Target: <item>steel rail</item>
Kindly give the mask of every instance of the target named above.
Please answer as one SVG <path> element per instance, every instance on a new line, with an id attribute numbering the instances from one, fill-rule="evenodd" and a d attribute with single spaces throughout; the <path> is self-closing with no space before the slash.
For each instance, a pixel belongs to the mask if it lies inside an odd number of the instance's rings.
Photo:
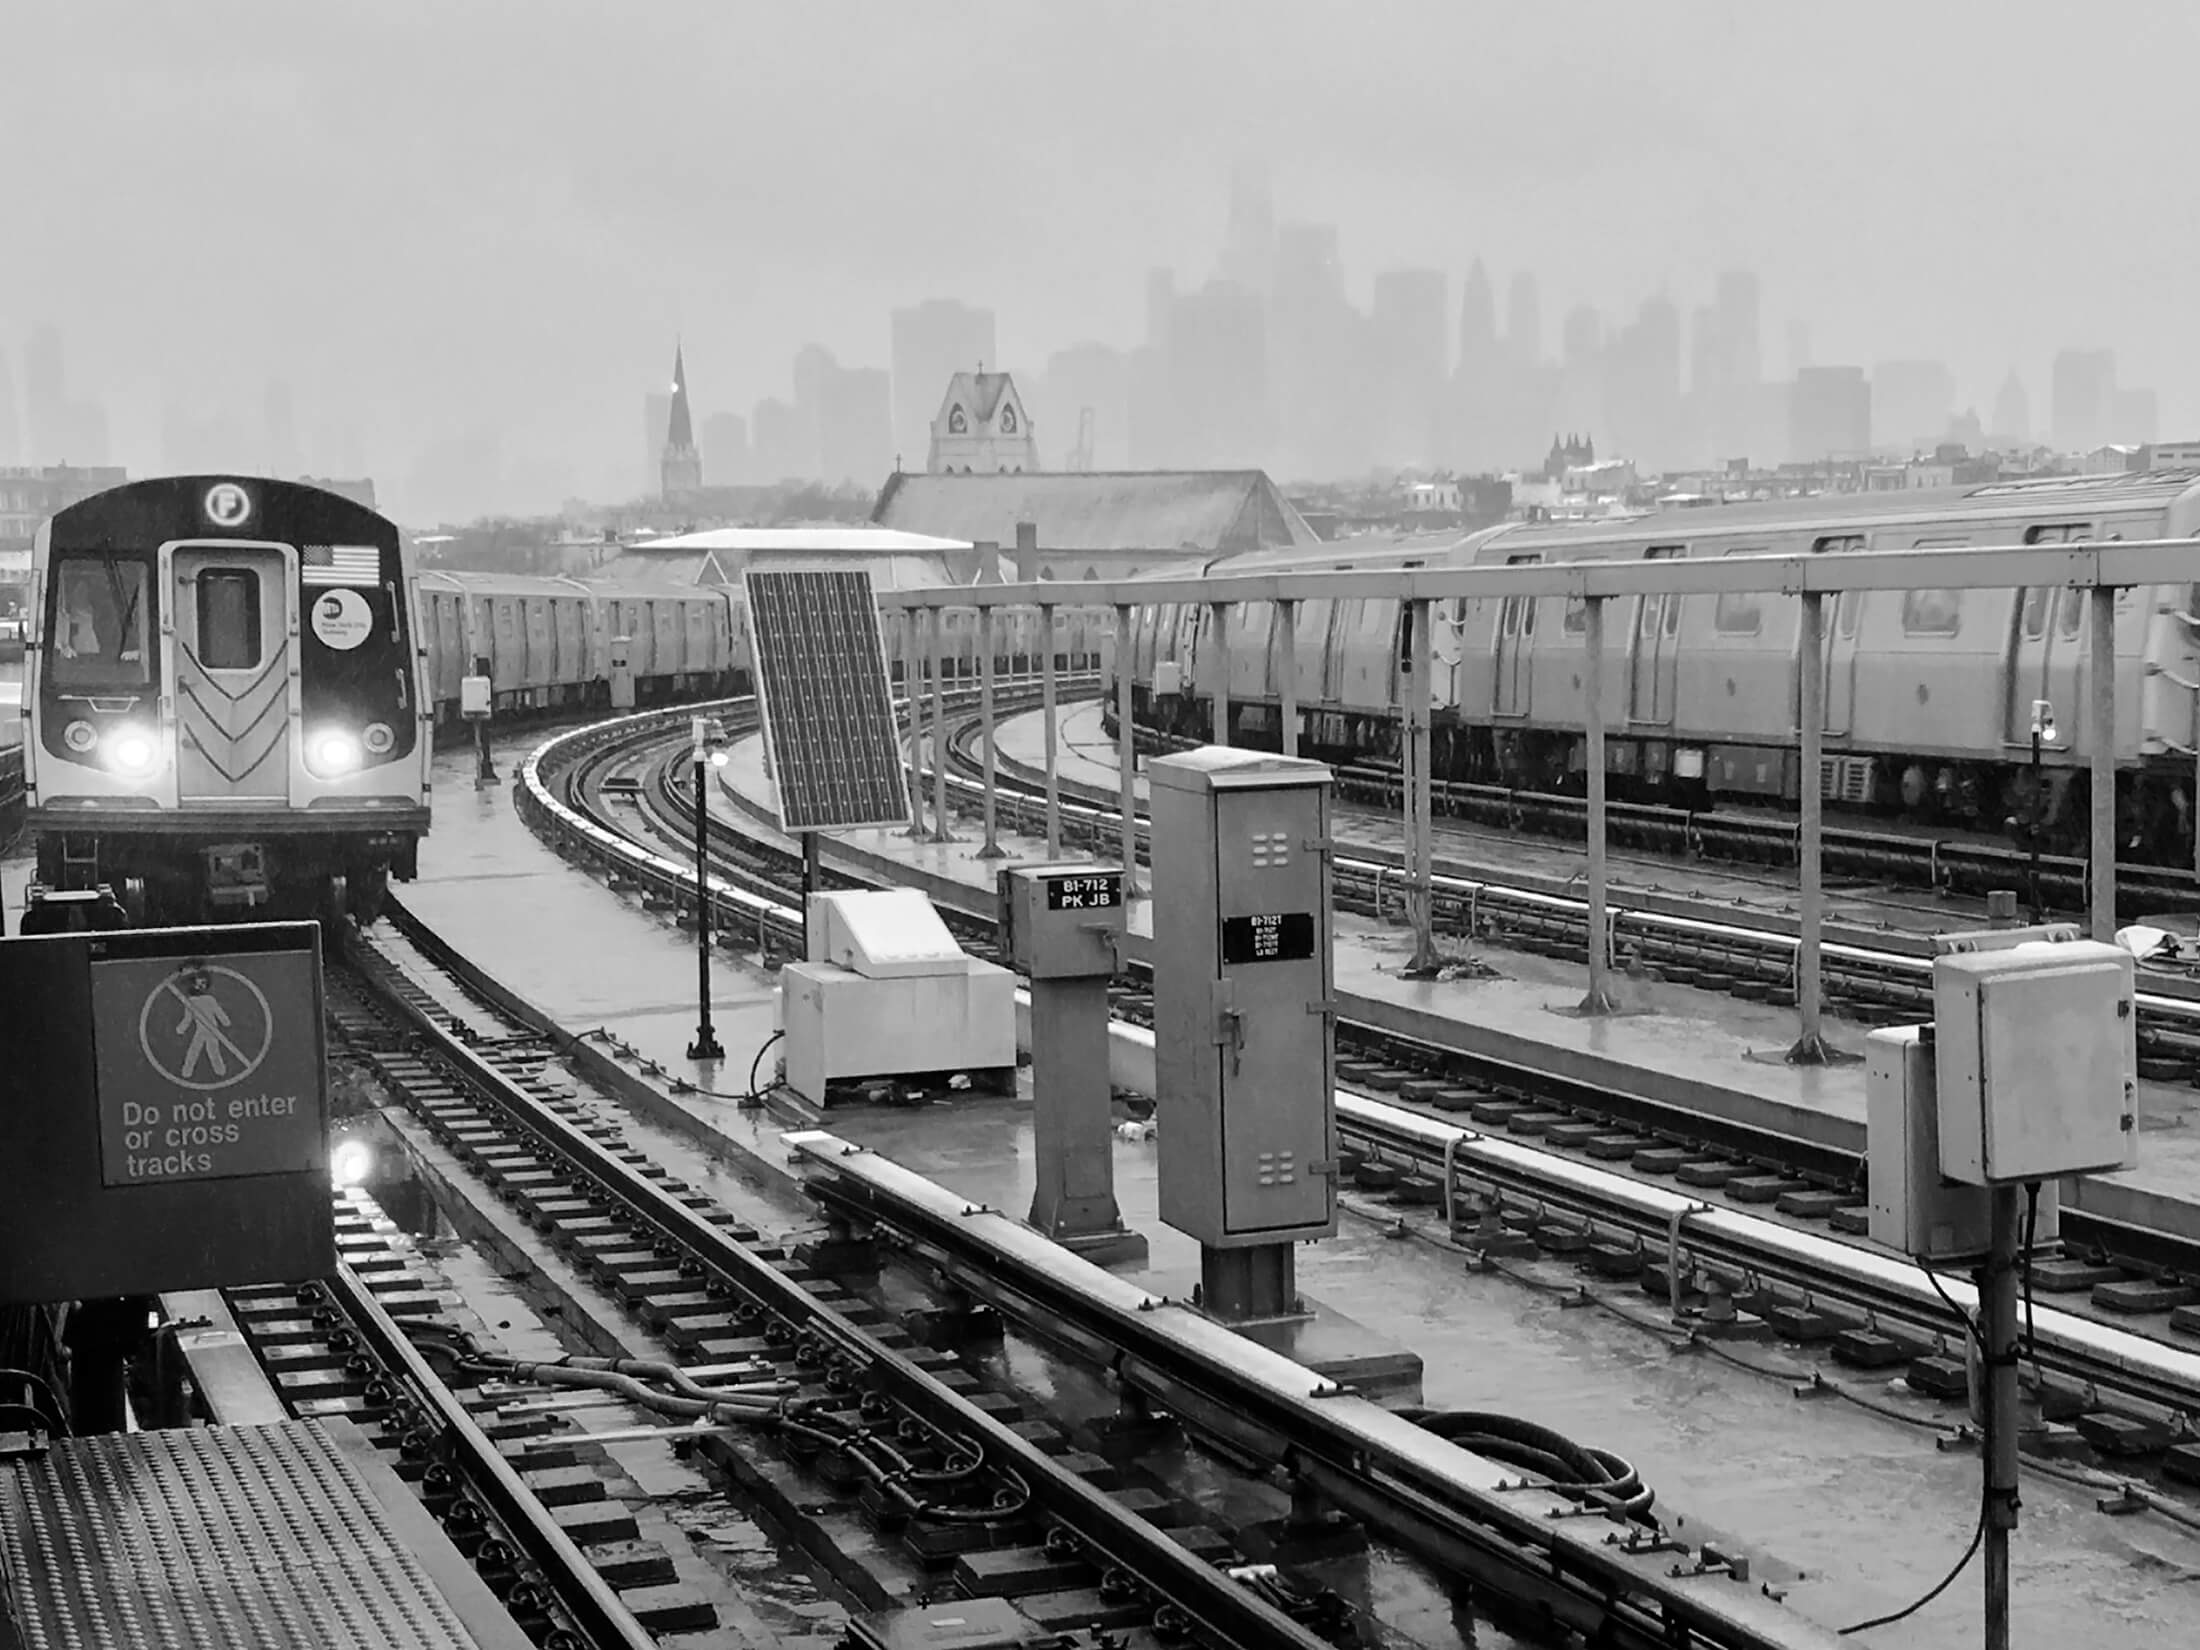
<path id="1" fill-rule="evenodd" d="M 1336 1096 L 1340 1130 L 1451 1176 L 1446 1206 L 1459 1176 L 1476 1177 L 1567 1215 L 1614 1224 L 1632 1234 L 1660 1234 L 1698 1256 L 1811 1292 L 1837 1294 L 1879 1317 L 1937 1334 L 1962 1331 L 1932 1280 L 1912 1261 L 1717 1205 L 1601 1168 L 1446 1123 L 1341 1089 Z M 2200 1415 L 2200 1351 L 2189 1351 L 2046 1305 L 2038 1305 L 2032 1321 L 2037 1344 L 2074 1378 L 2117 1389 L 2179 1416 Z M 1959 1309 L 1976 1310 L 1976 1293 L 1965 1278 L 1935 1274 Z"/>
<path id="2" fill-rule="evenodd" d="M 1030 1313 L 1116 1349 L 1116 1373 L 1228 1447 L 1356 1494 L 1357 1511 L 1436 1563 L 1453 1562 L 1464 1552 L 1498 1573 L 1475 1576 L 1478 1586 L 1549 1613 L 1555 1623 L 1613 1650 L 1670 1650 L 1676 1643 L 1756 1650 L 1832 1644 L 1834 1637 L 1753 1588 L 1716 1575 L 1682 1580 L 1655 1573 L 1674 1549 L 1647 1561 L 1621 1544 L 1622 1520 L 1590 1515 L 1556 1491 L 1547 1491 L 1195 1313 L 1087 1263 L 1002 1213 L 966 1201 L 870 1151 L 818 1130 L 786 1136 L 828 1204 L 911 1238 L 948 1261 L 955 1273 L 996 1283 Z"/>
<path id="3" fill-rule="evenodd" d="M 336 1273 L 324 1281 L 375 1357 L 402 1379 L 423 1404 L 475 1489 L 539 1565 L 557 1603 L 596 1644 L 609 1650 L 652 1650 L 658 1641 L 639 1622 L 526 1484 L 408 1337 L 348 1266 L 339 1263 Z"/>
<path id="4" fill-rule="evenodd" d="M 418 1006 L 396 993 L 383 993 L 385 1000 L 518 1127 L 606 1192 L 664 1238 L 690 1252 L 722 1286 L 805 1328 L 911 1408 L 980 1444 L 991 1462 L 1021 1478 L 1032 1492 L 1034 1506 L 1185 1613 L 1211 1643 L 1246 1650 L 1316 1650 L 1326 1642 L 1096 1489 L 988 1413 L 965 1402 L 935 1377 L 871 1337 L 847 1318 L 561 1117 L 535 1102 L 527 1092 Z"/>

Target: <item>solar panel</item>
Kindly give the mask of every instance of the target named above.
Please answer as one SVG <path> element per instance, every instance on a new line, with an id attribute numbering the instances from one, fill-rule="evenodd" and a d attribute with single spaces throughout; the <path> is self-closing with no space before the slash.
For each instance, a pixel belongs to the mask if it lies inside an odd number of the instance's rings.
<path id="1" fill-rule="evenodd" d="M 905 773 L 886 667 L 884 645 L 870 573 L 865 569 L 747 571 L 743 580 L 764 726 L 776 787 L 781 828 L 789 833 L 900 824 L 910 817 Z"/>

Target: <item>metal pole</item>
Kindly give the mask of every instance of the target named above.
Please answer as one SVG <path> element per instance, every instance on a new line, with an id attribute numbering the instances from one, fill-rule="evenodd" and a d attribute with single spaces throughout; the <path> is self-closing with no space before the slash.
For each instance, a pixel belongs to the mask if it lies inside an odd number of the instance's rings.
<path id="1" fill-rule="evenodd" d="M 2032 921 L 2036 925 L 2045 923 L 2045 908 L 2042 895 L 2040 873 L 2041 839 L 2046 823 L 2043 788 L 2042 751 L 2043 732 L 2038 707 L 2034 706 L 2030 735 L 2031 819 L 2027 832 L 2028 846 L 2028 890 Z"/>
<path id="2" fill-rule="evenodd" d="M 931 663 L 932 755 L 934 795 L 934 830 L 930 839 L 936 843 L 948 843 L 960 840 L 954 836 L 947 800 L 947 749 L 948 743 L 943 656 L 944 607 L 932 610 L 930 646 Z"/>
<path id="3" fill-rule="evenodd" d="M 814 830 L 803 833 L 803 871 L 802 886 L 805 959 L 816 960 L 816 935 L 811 931 L 810 900 L 812 895 L 819 891 L 822 878 L 822 833 Z"/>
<path id="4" fill-rule="evenodd" d="M 1411 970 L 1432 972 L 1442 964 L 1433 939 L 1433 872 L 1430 716 L 1432 690 L 1432 605 L 1427 599 L 1410 602 L 1410 654 L 1408 724 L 1410 766 L 1409 845 L 1413 881 L 1412 914 L 1416 938 Z"/>
<path id="5" fill-rule="evenodd" d="M 714 1061 L 725 1057 L 711 1019 L 710 954 L 711 920 L 707 874 L 707 839 L 709 814 L 707 784 L 709 764 L 702 734 L 702 722 L 697 720 L 694 758 L 695 797 L 696 923 L 699 1013 L 698 1032 L 686 1055 L 693 1061 Z"/>
<path id="6" fill-rule="evenodd" d="M 1047 853 L 1050 859 L 1059 857 L 1061 852 L 1058 746 L 1057 690 L 1054 609 L 1051 605 L 1041 605 L 1040 641 L 1042 656 L 1042 696 L 1045 748 L 1046 812 L 1045 816 Z"/>
<path id="7" fill-rule="evenodd" d="M 1276 631 L 1282 638 L 1282 659 L 1279 667 L 1282 732 L 1281 751 L 1285 757 L 1297 757 L 1299 740 L 1296 669 L 1296 601 L 1285 600 L 1277 603 Z"/>
<path id="8" fill-rule="evenodd" d="M 984 844 L 977 857 L 984 859 L 1007 857 L 997 838 L 997 803 L 995 693 L 996 666 L 994 638 L 994 610 L 990 606 L 980 609 L 979 640 L 981 655 L 981 719 L 983 728 Z"/>
<path id="9" fill-rule="evenodd" d="M 1588 992 L 1579 1009 L 1585 1015 L 1603 1015 L 1616 1012 L 1618 1005 L 1610 984 L 1610 960 L 1608 892 L 1607 788 L 1603 686 L 1605 600 L 1599 597 L 1585 600 L 1585 707 L 1587 804 Z"/>
<path id="10" fill-rule="evenodd" d="M 1990 1244 L 1987 1262 L 1979 1278 L 1980 1321 L 1986 1393 L 1984 1455 L 1986 1511 L 1984 1537 L 1984 1597 L 1985 1643 L 1989 1650 L 2006 1650 L 2010 1642 L 2009 1536 L 2018 1523 L 2019 1466 L 2018 1269 L 2021 1245 L 2018 1186 L 1998 1185 L 1990 1189 Z"/>
<path id="11" fill-rule="evenodd" d="M 1798 654 L 1801 769 L 1799 776 L 1800 840 L 1799 844 L 1800 924 L 1796 985 L 1801 1034 L 1786 1056 L 1791 1064 L 1825 1064 L 1830 1054 L 1821 1029 L 1823 890 L 1822 886 L 1824 681 L 1823 653 L 1824 627 L 1823 594 L 1802 592 Z"/>
<path id="12" fill-rule="evenodd" d="M 1117 677 L 1116 686 L 1118 733 L 1120 852 L 1125 880 L 1125 898 L 1131 897 L 1136 890 L 1136 753 L 1133 716 L 1131 640 L 1132 607 L 1121 603 L 1115 608 Z"/>
<path id="13" fill-rule="evenodd" d="M 1213 743 L 1226 747 L 1231 744 L 1230 699 L 1230 645 L 1228 633 L 1229 607 L 1222 603 L 1211 603 L 1210 607 L 1211 633 L 1215 661 L 1213 685 Z"/>
<path id="14" fill-rule="evenodd" d="M 2091 927 L 2094 940 L 2111 943 L 2117 927 L 2117 879 L 2116 718 L 2115 589 L 2100 586 L 2091 592 L 2090 728 L 2091 854 Z"/>
<path id="15" fill-rule="evenodd" d="M 920 609 L 908 608 L 902 614 L 903 665 L 901 686 L 908 715 L 910 750 L 908 781 L 911 814 L 906 836 L 921 839 L 927 835 L 924 819 L 924 803 L 921 768 L 916 761 L 916 749 L 922 729 Z"/>

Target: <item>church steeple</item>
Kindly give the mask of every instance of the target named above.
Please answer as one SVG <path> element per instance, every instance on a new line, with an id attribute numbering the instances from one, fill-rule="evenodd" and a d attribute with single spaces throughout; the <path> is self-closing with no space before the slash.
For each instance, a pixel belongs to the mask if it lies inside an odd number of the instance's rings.
<path id="1" fill-rule="evenodd" d="M 676 342 L 675 366 L 666 442 L 661 463 L 661 490 L 667 499 L 700 489 L 703 483 L 700 455 L 695 443 L 684 363 L 684 347 Z"/>

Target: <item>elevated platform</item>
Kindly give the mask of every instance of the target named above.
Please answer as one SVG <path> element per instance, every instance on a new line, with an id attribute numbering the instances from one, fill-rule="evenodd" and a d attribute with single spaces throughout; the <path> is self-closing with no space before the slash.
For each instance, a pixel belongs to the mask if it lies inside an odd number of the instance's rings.
<path id="1" fill-rule="evenodd" d="M 1411 944 L 1404 931 L 1340 913 L 1336 920 L 1335 981 L 1341 1012 L 1350 1020 L 1475 1059 L 1558 1076 L 1570 1084 L 1674 1107 L 1735 1131 L 1780 1134 L 1860 1156 L 1865 1148 L 1865 1083 L 1862 1064 L 1822 1068 L 1788 1066 L 1782 1057 L 1799 1032 L 1795 1013 L 1635 976 L 1620 986 L 1627 1013 L 1586 1019 L 1573 1011 L 1587 990 L 1586 966 L 1494 950 L 1485 956 L 1499 977 L 1424 981 L 1401 977 Z M 2132 1172 L 2088 1178 L 2065 1192 L 2065 1204 L 2105 1218 L 2200 1241 L 2200 1093 L 2182 1085 L 2141 1084 L 2142 1164 Z M 852 831 L 827 839 L 825 862 L 920 887 L 940 904 L 991 915 L 997 863 L 977 858 L 980 834 L 961 824 L 955 844 L 937 844 L 892 830 Z M 741 740 L 721 778 L 720 815 L 743 831 L 775 835 L 761 820 L 770 805 L 759 738 Z M 1112 750 L 1096 743 L 1098 708 L 1088 703 L 1065 711 L 1062 773 L 1103 785 L 1116 782 Z M 1000 749 L 1020 760 L 1043 760 L 1043 726 L 1034 715 L 1003 722 Z M 1152 932 L 1147 900 L 1131 905 L 1129 955 L 1139 958 Z M 1866 1029 L 1828 1016 L 1827 1033 L 1839 1044 L 1860 1052 Z M 1003 837 L 1015 858 L 1037 859 L 1044 844 Z M 1079 715 L 1093 726 L 1079 734 Z"/>
<path id="2" fill-rule="evenodd" d="M 531 1643 L 419 1503 L 348 1422 L 334 1420 L 222 1429 L 183 1429 L 58 1441 L 46 1454 L 10 1465 L 0 1477 L 0 1564 L 6 1575 L 7 1624 L 29 1650 L 140 1646 L 184 1650 L 524 1650 Z"/>

